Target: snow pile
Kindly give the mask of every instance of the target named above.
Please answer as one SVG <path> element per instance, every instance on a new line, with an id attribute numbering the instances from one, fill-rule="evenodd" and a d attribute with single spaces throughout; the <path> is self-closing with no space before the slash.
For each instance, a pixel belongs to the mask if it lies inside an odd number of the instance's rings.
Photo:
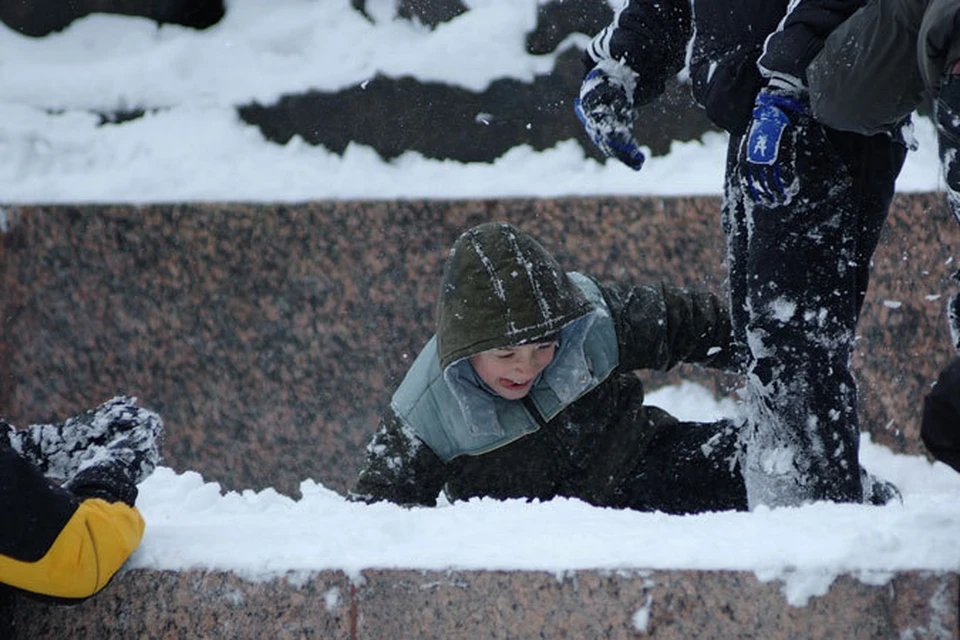
<path id="1" fill-rule="evenodd" d="M 258 129 L 241 121 L 234 107 L 255 101 L 270 105 L 283 95 L 315 90 L 332 91 L 361 84 L 378 74 L 452 84 L 479 92 L 496 78 L 530 79 L 553 69 L 556 54 L 535 57 L 524 50 L 525 33 L 535 25 L 538 0 L 489 0 L 468 3 L 471 10 L 431 31 L 408 21 L 390 19 L 392 2 L 366 3 L 378 22 L 371 24 L 352 8 L 349 0 L 271 0 L 268 11 L 259 0 L 229 0 L 223 22 L 203 32 L 124 16 L 92 15 L 77 21 L 62 32 L 40 39 L 28 38 L 0 26 L 0 157 L 0 203 L 33 203 L 233 201 L 284 202 L 329 199 L 551 197 L 571 195 L 720 195 L 727 136 L 709 132 L 700 142 L 674 143 L 668 156 L 650 157 L 639 174 L 611 160 L 604 165 L 586 157 L 576 141 L 565 141 L 541 153 L 524 146 L 513 148 L 491 164 L 431 160 L 411 151 L 386 164 L 371 148 L 350 144 L 342 157 L 295 137 L 283 147 L 266 141 Z M 911 154 L 897 184 L 900 191 L 934 191 L 940 183 L 934 130 L 928 119 L 919 119 L 916 132 L 921 151 Z M 144 109 L 145 116 L 121 124 L 101 126 L 98 113 Z M 561 47 L 585 45 L 586 36 L 573 36 Z"/>
<path id="2" fill-rule="evenodd" d="M 802 507 L 680 516 L 599 508 L 571 498 L 537 502 L 478 499 L 430 508 L 405 508 L 387 503 L 369 505 L 351 502 L 323 486 L 322 479 L 302 481 L 300 500 L 270 490 L 223 493 L 216 482 L 207 482 L 196 472 L 177 473 L 162 467 L 141 484 L 139 504 L 148 525 L 143 543 L 129 566 L 156 569 L 208 569 L 232 571 L 254 581 L 305 571 L 342 570 L 353 576 L 368 568 L 566 571 L 580 569 L 682 569 L 754 571 L 762 581 L 783 580 L 785 595 L 792 604 L 803 605 L 809 597 L 825 593 L 837 574 L 850 573 L 872 584 L 888 580 L 896 570 L 960 571 L 960 547 L 955 543 L 960 526 L 960 475 L 941 463 L 931 464 L 921 457 L 895 454 L 863 437 L 861 456 L 866 469 L 899 485 L 905 501 L 883 507 L 821 503 Z M 727 411 L 730 405 L 715 402 L 704 388 L 690 383 L 654 392 L 651 402 L 691 419 L 709 419 Z"/>

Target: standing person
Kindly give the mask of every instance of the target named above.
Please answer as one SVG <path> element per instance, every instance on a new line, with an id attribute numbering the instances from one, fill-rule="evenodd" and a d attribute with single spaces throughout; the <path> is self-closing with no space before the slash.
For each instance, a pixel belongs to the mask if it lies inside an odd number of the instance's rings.
<path id="1" fill-rule="evenodd" d="M 729 315 L 723 302 L 712 294 L 660 284 L 600 283 L 586 275 L 565 271 L 533 237 L 508 223 L 487 223 L 466 231 L 457 239 L 446 261 L 438 304 L 436 332 L 412 364 L 367 448 L 366 461 L 350 494 L 352 499 L 433 506 L 442 490 L 451 501 L 476 497 L 541 499 L 574 497 L 599 506 L 686 513 L 747 508 L 746 493 L 738 461 L 738 425 L 728 419 L 703 424 L 683 422 L 659 408 L 644 404 L 644 387 L 634 370 L 667 370 L 681 362 L 735 370 L 741 357 L 731 339 Z M 882 502 L 890 497 L 889 487 L 879 484 L 871 499 Z"/>
<path id="2" fill-rule="evenodd" d="M 822 50 L 811 62 L 808 72 L 813 113 L 818 120 L 834 128 L 866 134 L 887 133 L 901 125 L 913 112 L 924 105 L 933 111 L 937 131 L 941 165 L 953 214 L 960 220 L 960 131 L 960 0 L 870 0 L 827 37 Z"/>
<path id="3" fill-rule="evenodd" d="M 152 472 L 158 461 L 162 422 L 156 413 L 137 407 L 133 398 L 117 397 L 93 410 L 58 424 L 34 425 L 20 431 L 0 421 L 0 511 L 4 514 L 0 528 L 0 583 L 5 586 L 0 594 L 5 603 L 0 630 L 12 631 L 9 606 L 14 592 L 49 597 L 68 603 L 84 599 L 102 590 L 139 544 L 144 531 L 144 520 L 135 506 L 138 483 Z"/>
<path id="4" fill-rule="evenodd" d="M 947 201 L 955 218 L 960 222 L 960 0 L 870 0 L 827 38 L 822 51 L 811 63 L 808 73 L 813 114 L 818 120 L 837 129 L 866 134 L 891 133 L 908 121 L 912 112 L 922 107 L 932 109 L 937 135 L 942 174 L 946 185 Z M 948 304 L 948 318 L 954 347 L 960 350 L 960 296 L 953 295 Z"/>
<path id="5" fill-rule="evenodd" d="M 631 0 L 616 14 L 613 22 L 595 37 L 585 52 L 586 74 L 574 109 L 599 149 L 638 170 L 644 158 L 631 130 L 639 107 L 662 93 L 665 81 L 682 69 L 691 34 L 689 68 L 694 96 L 714 123 L 730 132 L 721 222 L 726 237 L 733 333 L 749 354 L 746 394 L 748 425 L 743 431 L 744 455 L 741 461 L 750 505 L 794 505 L 813 500 L 861 502 L 864 490 L 859 471 L 859 430 L 856 384 L 850 367 L 855 329 L 868 285 L 869 266 L 906 152 L 903 140 L 886 134 L 867 136 L 826 128 L 811 117 L 805 70 L 826 36 L 861 5 L 859 1 L 803 0 L 789 4 L 784 0 L 760 0 L 731 3 L 694 0 L 692 10 L 687 0 Z"/>

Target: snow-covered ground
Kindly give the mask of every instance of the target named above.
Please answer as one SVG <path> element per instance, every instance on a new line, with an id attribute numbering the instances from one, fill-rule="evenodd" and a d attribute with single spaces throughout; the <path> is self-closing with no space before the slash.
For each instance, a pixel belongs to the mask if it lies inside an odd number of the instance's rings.
<path id="1" fill-rule="evenodd" d="M 469 0 L 470 12 L 431 31 L 405 21 L 389 21 L 391 0 L 367 1 L 379 23 L 372 25 L 351 9 L 349 0 L 269 0 L 228 0 L 224 22 L 202 32 L 120 16 L 89 16 L 61 33 L 34 40 L 0 28 L 0 203 L 228 201 L 294 201 L 349 198 L 372 199 L 636 194 L 641 195 L 720 194 L 725 137 L 711 133 L 698 142 L 675 144 L 669 155 L 649 159 L 641 173 L 587 159 L 573 140 L 541 153 L 516 147 L 492 164 L 475 165 L 429 160 L 411 152 L 386 164 L 371 149 L 353 145 L 341 157 L 293 138 L 285 147 L 265 142 L 259 130 L 240 121 L 232 107 L 255 99 L 263 103 L 309 88 L 331 90 L 360 83 L 378 73 L 454 83 L 476 91 L 498 76 L 529 79 L 552 68 L 553 56 L 530 56 L 523 51 L 523 36 L 535 23 L 537 0 Z M 861 457 L 867 469 L 898 484 L 905 501 L 880 508 L 823 503 L 799 508 L 678 517 L 594 508 L 573 499 L 536 503 L 477 500 L 427 510 L 350 503 L 323 486 L 323 478 L 304 479 L 297 501 L 272 490 L 224 494 L 213 478 L 161 468 L 142 484 L 139 502 L 148 524 L 146 538 L 129 565 L 162 569 L 206 568 L 236 571 L 252 579 L 299 571 L 376 567 L 496 569 L 668 568 L 749 570 L 763 579 L 783 578 L 787 597 L 796 605 L 825 590 L 838 573 L 851 572 L 874 583 L 901 569 L 960 570 L 960 474 L 919 457 L 896 455 L 864 438 Z M 649 400 L 686 419 L 706 419 L 736 410 L 694 384 L 661 389 Z M 915 132 L 922 147 L 911 155 L 897 185 L 899 191 L 935 191 L 940 184 L 933 129 L 921 119 Z M 120 125 L 100 127 L 92 111 L 145 108 L 147 116 Z"/>
<path id="2" fill-rule="evenodd" d="M 611 161 L 605 166 L 587 157 L 572 139 L 539 154 L 529 147 L 514 148 L 491 165 L 431 160 L 411 152 L 385 164 L 370 147 L 350 145 L 342 157 L 294 138 L 284 146 L 266 143 L 259 129 L 240 120 L 233 106 L 256 101 L 269 105 L 281 96 L 313 89 L 329 91 L 357 85 L 379 74 L 445 82 L 479 92 L 498 76 L 528 80 L 553 68 L 555 55 L 533 56 L 524 51 L 524 34 L 536 24 L 537 0 L 471 0 L 469 12 L 431 31 L 404 20 L 389 21 L 392 0 L 368 0 L 368 11 L 381 19 L 375 26 L 350 7 L 350 0 L 269 0 L 228 0 L 225 20 L 204 32 L 124 16 L 92 15 L 77 21 L 63 32 L 35 40 L 0 27 L 0 203 L 39 202 L 299 201 L 317 199 L 467 198 L 476 197 L 588 195 L 592 194 L 685 195 L 718 194 L 721 189 L 726 136 L 712 132 L 699 142 L 675 143 L 669 155 L 650 159 L 639 174 Z M 901 191 L 937 190 L 936 147 L 931 123 L 923 118 L 916 129 L 921 148 L 911 155 L 897 185 Z M 141 119 L 101 128 L 96 113 L 140 108 L 149 112 Z M 572 35 L 564 46 L 583 46 L 587 36 Z"/>

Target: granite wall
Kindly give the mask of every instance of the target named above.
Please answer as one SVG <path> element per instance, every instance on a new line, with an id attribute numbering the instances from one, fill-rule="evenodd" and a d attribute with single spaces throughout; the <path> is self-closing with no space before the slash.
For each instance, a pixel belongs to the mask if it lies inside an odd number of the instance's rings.
<path id="1" fill-rule="evenodd" d="M 880 584 L 868 584 L 849 576 L 839 576 L 826 593 L 796 607 L 785 600 L 781 581 L 760 582 L 752 573 L 725 571 L 576 571 L 558 575 L 541 572 L 368 570 L 353 579 L 338 571 L 283 577 L 268 582 L 248 583 L 233 574 L 201 571 L 167 572 L 136 570 L 119 575 L 107 589 L 79 606 L 65 608 L 21 599 L 16 606 L 16 638 L 196 638 L 359 639 L 473 640 L 478 639 L 595 639 L 726 640 L 741 638 L 828 640 L 958 640 L 958 575 L 947 573 L 903 572 Z"/>
<path id="2" fill-rule="evenodd" d="M 539 236 L 567 268 L 634 283 L 657 279 L 723 291 L 725 275 L 717 198 L 593 198 L 552 200 L 320 202 L 291 205 L 223 204 L 135 206 L 34 206 L 5 208 L 0 235 L 0 415 L 19 425 L 63 419 L 120 393 L 138 396 L 142 404 L 160 412 L 166 422 L 165 463 L 178 471 L 195 470 L 228 489 L 272 487 L 297 497 L 299 482 L 309 477 L 339 492 L 348 488 L 362 461 L 362 448 L 410 362 L 432 332 L 434 299 L 446 253 L 459 231 L 488 219 L 508 220 Z M 861 324 L 856 363 L 862 391 L 864 428 L 895 451 L 922 453 L 917 422 L 922 396 L 950 355 L 940 295 L 955 289 L 947 280 L 960 237 L 940 194 L 897 196 L 875 265 L 873 280 Z M 671 373 L 643 372 L 648 389 L 690 377 L 726 395 L 739 381 L 684 365 Z"/>

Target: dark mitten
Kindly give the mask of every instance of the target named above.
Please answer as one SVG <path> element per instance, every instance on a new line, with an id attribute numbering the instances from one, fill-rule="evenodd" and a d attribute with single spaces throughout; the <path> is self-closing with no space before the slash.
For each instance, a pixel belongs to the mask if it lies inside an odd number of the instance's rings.
<path id="1" fill-rule="evenodd" d="M 756 98 L 752 121 L 747 133 L 742 139 L 738 158 L 740 182 L 744 191 L 754 202 L 768 206 L 778 206 L 788 204 L 799 191 L 799 178 L 796 167 L 796 156 L 797 138 L 812 121 L 807 101 L 794 94 L 769 87 L 760 91 Z"/>
<path id="2" fill-rule="evenodd" d="M 162 428 L 162 422 L 156 413 L 136 406 L 136 398 L 119 396 L 114 398 L 94 409 L 56 424 L 32 425 L 10 437 L 12 446 L 43 473 L 51 478 L 66 479 L 74 475 L 85 460 L 93 456 L 98 449 L 106 446 L 122 434 L 136 432 L 149 433 L 154 440 L 159 438 Z"/>
<path id="3" fill-rule="evenodd" d="M 132 479 L 129 466 L 124 462 L 117 460 L 106 460 L 85 468 L 76 474 L 64 487 L 80 498 L 98 498 L 111 502 L 120 501 L 134 507 L 138 492 L 137 485 Z"/>
<path id="4" fill-rule="evenodd" d="M 954 217 L 960 222 L 960 75 L 947 74 L 941 84 L 940 93 L 935 105 L 935 111 L 939 151 L 943 176 L 947 187 L 947 199 Z"/>
<path id="5" fill-rule="evenodd" d="M 84 461 L 75 475 L 66 482 L 65 487 L 77 495 L 83 497 L 97 497 L 113 501 L 118 500 L 133 505 L 137 496 L 137 484 L 151 474 L 159 460 L 158 440 L 156 434 L 147 429 L 138 429 L 126 434 L 122 435 L 106 447 L 97 449 L 92 457 Z"/>
<path id="6" fill-rule="evenodd" d="M 574 111 L 591 140 L 606 156 L 615 158 L 634 170 L 639 170 L 645 161 L 645 157 L 633 135 L 635 116 L 632 93 L 636 74 L 620 63 L 602 62 L 588 72 L 583 81 L 579 96 L 574 102 Z"/>

